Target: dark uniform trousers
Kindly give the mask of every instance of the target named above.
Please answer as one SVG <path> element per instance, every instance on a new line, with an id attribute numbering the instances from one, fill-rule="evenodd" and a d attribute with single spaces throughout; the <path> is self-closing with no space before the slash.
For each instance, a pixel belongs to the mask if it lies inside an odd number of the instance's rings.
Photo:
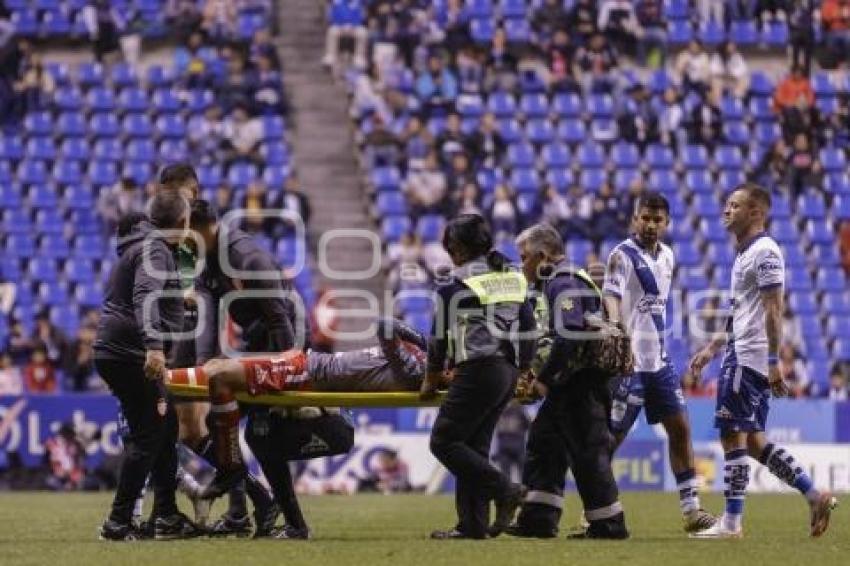
<path id="1" fill-rule="evenodd" d="M 616 531 L 622 523 L 622 510 L 618 501 L 618 490 L 611 468 L 611 450 L 613 439 L 608 426 L 608 420 L 611 396 L 607 381 L 594 374 L 594 370 L 588 369 L 573 375 L 566 384 L 551 389 L 530 428 L 523 480 L 529 491 L 518 518 L 518 524 L 531 531 L 552 532 L 556 530 L 562 514 L 565 478 L 567 471 L 571 468 L 589 522 L 604 531 L 608 522 Z"/>
<path id="2" fill-rule="evenodd" d="M 177 418 L 172 404 L 167 402 L 167 395 L 162 382 L 147 379 L 142 366 L 135 362 L 122 362 L 106 360 L 96 360 L 96 369 L 118 399 L 129 430 L 124 437 L 124 455 L 110 519 L 123 524 L 130 522 L 134 505 L 150 473 L 154 492 L 154 504 L 151 517 L 166 516 L 177 512 L 175 496 L 178 459 L 176 447 L 178 428 Z"/>
<path id="3" fill-rule="evenodd" d="M 456 504 L 459 521 L 457 529 L 469 536 L 484 538 L 489 523 L 489 504 L 492 499 L 503 495 L 510 489 L 511 481 L 489 462 L 489 454 L 493 433 L 503 410 L 512 397 L 515 389 L 518 370 L 505 359 L 496 357 L 460 363 L 455 369 L 455 375 L 433 426 L 430 444 L 431 453 L 456 477 Z"/>

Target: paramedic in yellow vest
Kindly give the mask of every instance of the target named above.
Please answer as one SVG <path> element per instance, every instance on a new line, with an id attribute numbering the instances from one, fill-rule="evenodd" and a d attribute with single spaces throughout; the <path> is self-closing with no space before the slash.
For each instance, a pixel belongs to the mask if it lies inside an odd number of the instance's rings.
<path id="1" fill-rule="evenodd" d="M 451 529 L 431 533 L 434 539 L 480 539 L 500 534 L 509 524 L 524 495 L 524 487 L 512 482 L 489 462 L 489 452 L 494 429 L 504 408 L 513 396 L 519 374 L 528 371 L 534 353 L 536 333 L 532 307 L 527 295 L 527 283 L 521 272 L 509 268 L 507 258 L 493 249 L 492 236 L 483 218 L 477 215 L 462 215 L 448 222 L 444 233 L 443 245 L 456 267 L 441 283 L 435 296 L 436 308 L 434 324 L 429 341 L 428 370 L 421 392 L 423 399 L 434 395 L 444 369 L 452 368 L 455 374 L 432 430 L 430 445 L 432 453 L 456 477 L 456 505 L 459 522 Z M 490 501 L 495 503 L 495 521 L 488 528 Z"/>

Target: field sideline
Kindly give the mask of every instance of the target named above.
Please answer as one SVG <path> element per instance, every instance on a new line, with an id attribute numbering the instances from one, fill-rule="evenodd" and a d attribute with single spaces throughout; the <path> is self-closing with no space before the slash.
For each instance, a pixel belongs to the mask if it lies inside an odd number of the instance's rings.
<path id="1" fill-rule="evenodd" d="M 727 564 L 847 564 L 850 551 L 850 533 L 847 507 L 837 509 L 829 532 L 822 540 L 809 540 L 807 508 L 799 496 L 757 495 L 748 498 L 744 541 L 689 541 L 680 529 L 677 502 L 673 493 L 626 493 L 623 498 L 633 538 L 627 542 L 527 541 L 504 536 L 492 541 L 444 542 L 426 540 L 432 528 L 449 526 L 453 517 L 453 501 L 450 497 L 408 496 L 329 496 L 304 498 L 305 513 L 315 532 L 313 542 L 198 539 L 194 541 L 114 543 L 97 541 L 96 531 L 107 509 L 110 494 L 3 493 L 0 498 L 0 565 L 140 564 L 151 565 L 229 564 L 234 565 L 352 565 L 399 564 L 403 566 L 454 564 L 510 565 L 569 564 L 620 564 L 628 566 L 658 563 L 721 566 Z M 572 495 L 564 521 L 565 530 L 577 520 L 577 499 Z M 706 505 L 713 512 L 721 508 L 719 496 L 707 496 Z"/>

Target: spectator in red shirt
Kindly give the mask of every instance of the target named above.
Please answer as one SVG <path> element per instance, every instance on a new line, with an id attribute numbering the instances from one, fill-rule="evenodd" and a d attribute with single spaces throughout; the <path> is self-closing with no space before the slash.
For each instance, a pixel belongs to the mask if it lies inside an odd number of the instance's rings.
<path id="1" fill-rule="evenodd" d="M 801 98 L 805 101 L 808 107 L 814 106 L 815 100 L 815 95 L 809 80 L 803 73 L 802 68 L 798 66 L 792 67 L 790 75 L 787 77 L 778 85 L 773 98 L 773 107 L 776 112 L 782 113 L 786 110 L 794 107 L 799 103 Z"/>
<path id="2" fill-rule="evenodd" d="M 850 49 L 850 0 L 824 0 L 821 10 L 821 15 L 825 32 L 826 42 L 832 52 L 840 59 L 845 59 L 847 50 Z"/>
<path id="3" fill-rule="evenodd" d="M 55 393 L 57 388 L 55 372 L 47 357 L 46 347 L 40 344 L 34 350 L 31 356 L 31 360 L 24 370 L 24 378 L 27 392 L 32 393 Z"/>
<path id="4" fill-rule="evenodd" d="M 63 423 L 57 435 L 48 439 L 45 445 L 46 453 L 45 457 L 49 468 L 49 473 L 46 479 L 47 486 L 53 490 L 62 491 L 81 489 L 85 478 L 85 449 L 77 437 L 73 427 L 70 423 Z"/>

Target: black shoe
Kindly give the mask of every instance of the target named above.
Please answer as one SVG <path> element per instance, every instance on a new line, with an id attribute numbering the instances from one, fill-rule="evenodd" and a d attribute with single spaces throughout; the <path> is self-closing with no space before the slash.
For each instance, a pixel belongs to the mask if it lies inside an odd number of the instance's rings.
<path id="1" fill-rule="evenodd" d="M 108 518 L 102 525 L 99 532 L 99 536 L 100 540 L 117 541 L 132 541 L 139 540 L 139 534 L 136 528 L 131 523 L 125 524 L 119 523 Z"/>
<path id="2" fill-rule="evenodd" d="M 240 466 L 231 470 L 217 471 L 211 483 L 202 489 L 198 496 L 201 499 L 211 500 L 220 497 L 231 490 L 234 486 L 246 477 L 247 471 L 244 466 Z"/>
<path id="3" fill-rule="evenodd" d="M 497 537 L 509 527 L 514 518 L 516 511 L 522 503 L 527 492 L 526 488 L 519 484 L 512 484 L 511 487 L 505 495 L 495 501 L 496 512 L 494 521 L 488 530 L 489 537 Z"/>
<path id="4" fill-rule="evenodd" d="M 558 533 L 558 528 L 544 529 L 532 529 L 516 523 L 514 523 L 504 530 L 505 533 L 511 536 L 523 538 L 532 538 L 549 539 L 557 537 Z"/>
<path id="5" fill-rule="evenodd" d="M 184 514 L 178 512 L 165 517 L 157 517 L 154 522 L 154 540 L 171 540 L 195 538 L 206 534 L 206 531 L 196 525 Z"/>
<path id="6" fill-rule="evenodd" d="M 276 529 L 275 524 L 280 513 L 278 506 L 274 503 L 262 509 L 255 509 L 254 515 L 254 519 L 256 523 L 256 527 L 253 538 L 266 538 L 274 536 L 274 532 Z"/>
<path id="7" fill-rule="evenodd" d="M 590 539 L 601 540 L 623 540 L 628 539 L 630 535 L 625 528 L 609 529 L 611 528 L 594 529 L 594 525 L 593 524 L 584 531 L 572 533 L 566 536 L 567 539 L 576 540 L 586 540 Z"/>
<path id="8" fill-rule="evenodd" d="M 486 538 L 486 535 L 474 536 L 469 535 L 455 528 L 448 530 L 438 530 L 434 531 L 430 534 L 430 538 L 436 540 L 481 540 Z"/>
<path id="9" fill-rule="evenodd" d="M 397 319 L 392 319 L 392 323 L 396 334 L 400 340 L 413 344 L 420 348 L 420 349 L 427 350 L 428 344 L 427 338 L 421 333 L 412 327 Z"/>
<path id="10" fill-rule="evenodd" d="M 249 517 L 246 515 L 239 517 L 232 517 L 225 513 L 217 520 L 213 524 L 208 530 L 209 537 L 220 537 L 235 536 L 239 538 L 243 538 L 251 535 L 252 525 Z"/>
<path id="11" fill-rule="evenodd" d="M 282 527 L 274 530 L 272 534 L 272 538 L 282 540 L 309 540 L 311 537 L 309 530 L 306 528 L 301 529 L 289 525 L 285 525 Z"/>
<path id="12" fill-rule="evenodd" d="M 140 539 L 144 540 L 153 539 L 155 535 L 154 529 L 154 525 L 155 521 L 152 519 L 144 520 L 139 523 L 137 529 L 137 533 Z"/>

